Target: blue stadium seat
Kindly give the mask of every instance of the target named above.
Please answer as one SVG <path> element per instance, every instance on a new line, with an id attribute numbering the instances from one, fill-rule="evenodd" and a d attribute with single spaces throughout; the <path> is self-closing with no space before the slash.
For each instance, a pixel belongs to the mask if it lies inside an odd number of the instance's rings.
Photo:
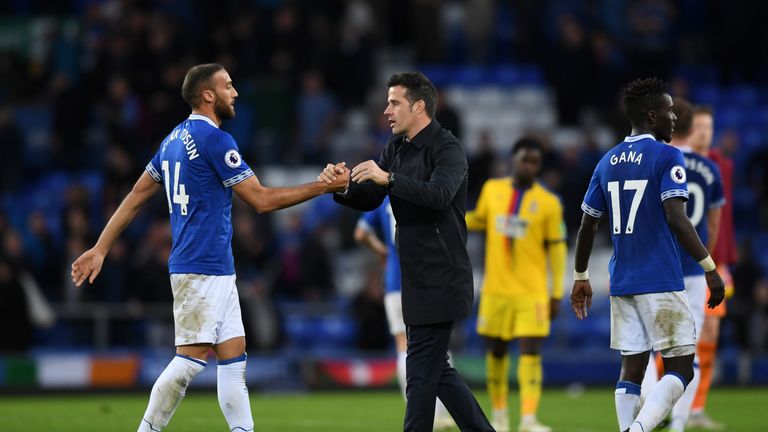
<path id="1" fill-rule="evenodd" d="M 675 69 L 674 75 L 683 78 L 690 83 L 713 83 L 717 82 L 719 73 L 718 74 L 719 67 L 714 65 L 684 65 L 678 65 Z"/>
<path id="2" fill-rule="evenodd" d="M 704 104 L 711 105 L 716 107 L 720 101 L 720 91 L 718 86 L 714 85 L 699 85 L 691 87 L 691 102 L 697 104 Z"/>
<path id="3" fill-rule="evenodd" d="M 451 75 L 451 81 L 455 84 L 470 87 L 480 86 L 487 83 L 486 74 L 484 68 L 473 66 L 461 67 L 453 68 Z"/>
<path id="4" fill-rule="evenodd" d="M 340 315 L 331 315 L 321 319 L 318 328 L 318 333 L 320 337 L 319 343 L 326 346 L 330 345 L 336 348 L 352 348 L 358 332 L 358 327 L 356 322 L 348 316 Z"/>
<path id="5" fill-rule="evenodd" d="M 719 127 L 739 129 L 746 120 L 745 111 L 740 107 L 736 105 L 724 104 L 719 104 L 715 110 L 715 124 Z"/>
<path id="6" fill-rule="evenodd" d="M 740 108 L 743 110 L 757 105 L 759 96 L 757 87 L 742 85 L 740 86 L 736 86 L 729 88 L 724 92 L 723 97 L 724 102 Z"/>
<path id="7" fill-rule="evenodd" d="M 315 338 L 314 339 L 313 329 L 318 326 L 319 323 L 310 318 L 295 314 L 284 318 L 283 326 L 285 330 L 290 344 L 296 347 L 310 346 Z"/>
<path id="8" fill-rule="evenodd" d="M 420 67 L 421 72 L 425 75 L 432 81 L 435 86 L 440 87 L 447 86 L 451 84 L 451 75 L 446 67 L 435 65 L 425 65 Z"/>
<path id="9" fill-rule="evenodd" d="M 756 260 L 760 266 L 764 274 L 768 274 L 768 233 L 764 233 L 766 232 L 752 236 L 751 251 Z"/>
<path id="10" fill-rule="evenodd" d="M 52 117 L 50 107 L 27 106 L 14 108 L 14 116 L 16 121 L 23 133 L 25 142 L 24 151 L 24 156 L 25 164 L 29 167 L 40 168 L 48 166 L 52 154 L 51 149 L 51 131 Z"/>
<path id="11" fill-rule="evenodd" d="M 756 107 L 749 111 L 749 124 L 754 127 L 758 127 L 763 128 L 764 132 L 768 135 L 768 105 L 768 101 L 766 101 L 764 106 Z"/>
<path id="12" fill-rule="evenodd" d="M 528 64 L 530 65 L 525 65 L 520 68 L 521 78 L 520 77 L 521 83 L 529 85 L 542 85 L 545 83 L 544 74 L 538 66 L 533 64 Z"/>
<path id="13" fill-rule="evenodd" d="M 754 210 L 756 197 L 754 192 L 749 188 L 736 187 L 733 191 L 734 214 L 736 221 L 735 227 L 737 232 L 737 236 L 748 234 L 752 238 L 755 227 L 758 227 L 760 223 L 759 218 L 759 213 Z"/>
<path id="14" fill-rule="evenodd" d="M 492 83 L 509 87 L 519 85 L 521 78 L 521 73 L 515 65 L 507 64 L 509 65 L 500 65 L 490 70 L 489 75 L 490 75 L 489 79 Z"/>
<path id="15" fill-rule="evenodd" d="M 82 185 L 87 188 L 92 195 L 98 195 L 101 191 L 103 186 L 104 180 L 103 176 L 100 172 L 94 171 L 89 172 L 84 172 L 79 174 L 76 178 L 78 182 Z"/>
<path id="16" fill-rule="evenodd" d="M 756 127 L 750 127 L 742 130 L 740 134 L 740 138 L 742 145 L 742 149 L 747 152 L 751 152 L 754 150 L 763 146 L 768 142 L 768 136 L 767 138 L 764 132 L 764 129 Z"/>

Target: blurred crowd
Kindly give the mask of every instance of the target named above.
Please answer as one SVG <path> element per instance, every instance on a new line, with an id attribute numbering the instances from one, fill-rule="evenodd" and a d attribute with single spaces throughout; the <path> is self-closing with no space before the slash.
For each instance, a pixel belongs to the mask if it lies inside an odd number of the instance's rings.
<path id="1" fill-rule="evenodd" d="M 8 349 L 25 349 L 35 344 L 89 345 L 88 331 L 34 331 L 52 325 L 50 306 L 106 303 L 141 312 L 142 305 L 172 301 L 166 265 L 171 245 L 165 198 L 156 197 L 114 246 L 97 281 L 78 291 L 68 278 L 70 262 L 93 242 L 166 134 L 190 113 L 179 92 L 186 69 L 201 61 L 225 64 L 239 92 L 237 118 L 222 126 L 234 136 L 245 158 L 261 178 L 262 169 L 278 166 L 289 179 L 293 170 L 319 170 L 327 161 L 376 159 L 390 133 L 382 114 L 386 94 L 382 82 L 394 66 L 413 69 L 428 65 L 493 67 L 502 64 L 532 64 L 544 79 L 540 86 L 554 95 L 558 127 L 581 127 L 595 123 L 608 126 L 617 142 L 628 130 L 617 101 L 620 88 L 631 79 L 655 74 L 672 82 L 672 94 L 696 100 L 701 82 L 716 88 L 746 88 L 755 93 L 756 108 L 768 104 L 768 40 L 764 27 L 768 14 L 765 3 L 742 0 L 524 0 L 502 1 L 476 0 L 239 0 L 215 2 L 116 0 L 0 1 L 0 150 L 2 156 L 0 224 L 0 320 L 24 331 Z M 252 348 L 273 349 L 282 345 L 279 302 L 332 302 L 344 297 L 363 331 L 358 347 L 387 348 L 379 269 L 368 259 L 354 289 L 340 293 L 339 255 L 358 253 L 351 234 L 358 214 L 338 207 L 324 197 L 286 214 L 259 215 L 237 199 L 233 209 L 235 264 Z M 768 284 L 763 274 L 767 263 L 756 251 L 768 243 L 768 128 L 757 129 L 756 143 L 745 150 L 741 130 L 719 129 L 716 111 L 716 146 L 736 161 L 737 230 L 743 240 L 741 259 L 734 272 L 737 291 L 731 311 L 734 333 L 724 335 L 745 349 L 768 350 Z M 592 139 L 564 149 L 551 144 L 551 130 L 537 130 L 546 150 L 542 179 L 563 198 L 569 231 L 578 227 L 580 203 L 593 168 L 604 151 Z M 505 173 L 510 143 L 493 143 L 490 133 L 463 137 L 461 111 L 442 97 L 436 118 L 460 138 L 478 143 L 470 149 L 470 202 L 474 202 L 485 179 Z M 150 342 L 145 328 L 127 324 L 110 335 L 110 346 L 141 346 Z"/>

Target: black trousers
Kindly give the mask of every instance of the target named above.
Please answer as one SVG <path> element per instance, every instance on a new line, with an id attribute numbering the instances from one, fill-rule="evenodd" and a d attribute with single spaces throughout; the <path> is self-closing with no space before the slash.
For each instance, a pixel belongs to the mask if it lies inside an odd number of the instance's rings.
<path id="1" fill-rule="evenodd" d="M 408 342 L 406 362 L 406 410 L 404 424 L 404 432 L 431 432 L 433 427 L 436 397 L 440 399 L 463 432 L 485 432 L 494 431 L 473 395 L 458 373 L 448 362 L 447 353 L 453 322 L 446 322 L 437 324 L 407 327 L 407 338 Z"/>

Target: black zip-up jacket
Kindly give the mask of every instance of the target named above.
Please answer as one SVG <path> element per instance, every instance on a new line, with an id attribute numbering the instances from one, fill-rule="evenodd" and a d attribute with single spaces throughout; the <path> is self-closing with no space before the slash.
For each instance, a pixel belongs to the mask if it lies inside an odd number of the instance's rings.
<path id="1" fill-rule="evenodd" d="M 333 194 L 337 202 L 366 212 L 377 208 L 388 192 L 396 222 L 396 243 L 400 259 L 402 283 L 402 303 L 404 320 L 407 325 L 426 325 L 456 320 L 469 314 L 473 300 L 473 280 L 471 266 L 466 247 L 467 231 L 465 220 L 468 171 L 466 154 L 458 139 L 449 131 L 442 128 L 435 119 L 409 142 L 401 135 L 394 135 L 388 140 L 378 164 L 383 171 L 395 173 L 391 190 L 369 181 L 363 184 L 351 183 L 346 195 Z"/>

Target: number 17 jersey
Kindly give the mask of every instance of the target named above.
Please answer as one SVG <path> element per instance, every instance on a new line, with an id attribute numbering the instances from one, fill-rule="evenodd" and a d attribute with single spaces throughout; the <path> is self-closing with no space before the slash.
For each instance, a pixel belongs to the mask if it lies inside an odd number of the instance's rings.
<path id="1" fill-rule="evenodd" d="M 600 218 L 607 213 L 613 246 L 613 254 L 609 262 L 610 294 L 614 296 L 631 295 L 684 290 L 684 285 L 677 242 L 667 223 L 662 201 L 673 198 L 688 199 L 685 164 L 682 153 L 676 148 L 655 140 L 650 133 L 628 137 L 606 153 L 596 167 L 581 207 L 584 212 L 596 218 Z"/>
<path id="2" fill-rule="evenodd" d="M 227 132 L 220 130 L 212 120 L 204 116 L 193 114 L 173 130 L 163 141 L 157 153 L 147 165 L 146 170 L 155 181 L 164 185 L 169 208 L 173 243 L 169 261 L 169 273 L 188 273 L 208 275 L 234 275 L 234 262 L 231 248 L 232 228 L 231 220 L 232 194 L 231 187 L 255 175 L 242 159 L 235 141 Z"/>

